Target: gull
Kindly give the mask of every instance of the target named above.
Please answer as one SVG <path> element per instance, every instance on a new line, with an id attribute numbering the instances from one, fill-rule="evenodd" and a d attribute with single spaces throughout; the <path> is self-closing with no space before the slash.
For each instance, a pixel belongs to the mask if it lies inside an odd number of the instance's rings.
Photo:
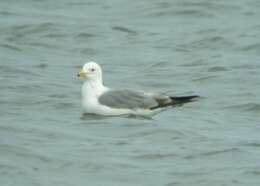
<path id="1" fill-rule="evenodd" d="M 182 105 L 189 102 L 195 101 L 199 96 L 195 95 L 178 97 L 165 95 L 161 94 L 150 93 L 137 90 L 129 89 L 114 89 L 107 87 L 103 85 L 102 69 L 101 69 L 100 65 L 95 62 L 89 62 L 82 66 L 82 70 L 78 73 L 78 77 L 84 78 L 84 80 L 81 91 L 82 97 L 82 105 L 83 113 L 99 115 L 108 116 L 130 115 L 143 116 L 151 116 L 159 112 L 167 109 L 173 107 Z"/>

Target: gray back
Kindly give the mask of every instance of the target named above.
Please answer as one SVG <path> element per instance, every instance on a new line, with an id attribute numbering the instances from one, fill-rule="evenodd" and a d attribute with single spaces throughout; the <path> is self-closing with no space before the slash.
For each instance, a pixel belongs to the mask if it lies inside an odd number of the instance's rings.
<path id="1" fill-rule="evenodd" d="M 125 89 L 121 90 L 109 90 L 99 97 L 99 103 L 110 107 L 121 109 L 129 109 L 146 108 L 150 108 L 158 105 L 157 101 L 152 97 L 144 94 L 143 92 L 139 92 L 131 90 Z"/>

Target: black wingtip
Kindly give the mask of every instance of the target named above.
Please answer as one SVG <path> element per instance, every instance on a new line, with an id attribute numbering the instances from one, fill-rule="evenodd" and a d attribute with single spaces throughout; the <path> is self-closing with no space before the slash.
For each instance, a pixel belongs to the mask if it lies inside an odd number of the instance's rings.
<path id="1" fill-rule="evenodd" d="M 188 96 L 174 97 L 170 97 L 174 105 L 175 104 L 181 104 L 190 102 L 195 101 L 197 101 L 200 97 L 201 96 L 193 95 L 192 96 Z"/>
<path id="2" fill-rule="evenodd" d="M 176 97 L 170 97 L 171 101 L 172 102 L 161 102 L 163 103 L 158 102 L 158 105 L 149 109 L 153 110 L 159 108 L 161 108 L 171 106 L 180 106 L 186 103 L 196 101 L 200 98 L 200 96 L 194 95 L 190 96 L 186 96 Z M 159 101 L 158 99 L 157 101 Z"/>

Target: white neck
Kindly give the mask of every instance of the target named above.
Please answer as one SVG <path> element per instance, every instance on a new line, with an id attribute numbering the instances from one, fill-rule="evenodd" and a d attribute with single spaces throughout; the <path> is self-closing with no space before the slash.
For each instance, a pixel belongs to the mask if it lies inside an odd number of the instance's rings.
<path id="1" fill-rule="evenodd" d="M 96 98 L 105 91 L 107 90 L 107 87 L 104 86 L 102 82 L 102 80 L 98 79 L 94 80 L 92 79 L 88 79 L 86 80 L 85 80 L 82 86 L 82 98 L 85 99 L 92 99 L 96 97 Z"/>

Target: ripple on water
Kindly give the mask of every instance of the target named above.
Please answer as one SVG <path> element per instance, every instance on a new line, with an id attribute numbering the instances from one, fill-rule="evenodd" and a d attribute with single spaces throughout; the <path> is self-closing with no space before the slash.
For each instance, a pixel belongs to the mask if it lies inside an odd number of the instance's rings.
<path id="1" fill-rule="evenodd" d="M 14 145 L 1 144 L 0 147 L 1 151 L 3 151 L 4 152 L 6 156 L 13 156 L 26 157 L 26 158 L 30 157 L 31 159 L 38 160 L 45 162 L 49 162 L 52 161 L 51 159 L 46 156 L 45 156 L 41 154 L 37 154 L 33 151 L 31 149 L 20 146 Z"/>
<path id="2" fill-rule="evenodd" d="M 9 44 L 5 43 L 1 43 L 0 46 L 3 48 L 10 49 L 14 51 L 20 51 L 18 52 L 22 51 L 21 47 L 18 46 L 13 44 L 7 43 Z"/>
<path id="3" fill-rule="evenodd" d="M 8 11 L 0 11 L 0 15 L 4 16 L 8 16 L 12 15 L 12 13 Z"/>
<path id="4" fill-rule="evenodd" d="M 133 157 L 134 159 L 143 160 L 155 160 L 169 158 L 173 158 L 178 156 L 177 154 L 169 153 L 170 154 L 158 153 L 153 153 L 149 154 L 145 154 L 137 155 Z"/>
<path id="5" fill-rule="evenodd" d="M 197 82 L 195 81 L 200 82 L 208 82 L 212 80 L 213 79 L 215 79 L 219 77 L 216 75 L 205 75 L 205 76 L 193 79 L 193 81 Z"/>
<path id="6" fill-rule="evenodd" d="M 156 62 L 146 67 L 145 70 L 150 70 L 154 69 L 157 70 L 158 68 L 167 67 L 168 69 L 169 65 L 169 62 L 165 61 L 158 61 L 160 62 Z"/>
<path id="7" fill-rule="evenodd" d="M 113 30 L 122 32 L 133 35 L 137 35 L 138 33 L 138 32 L 129 28 L 128 28 L 121 26 L 113 26 L 112 28 Z"/>
<path id="8" fill-rule="evenodd" d="M 64 110 L 65 109 L 69 109 L 76 108 L 76 105 L 74 103 L 64 102 L 62 103 L 56 103 L 54 106 L 55 109 L 60 109 Z"/>
<path id="9" fill-rule="evenodd" d="M 40 69 L 44 69 L 48 67 L 48 64 L 42 63 L 40 64 L 38 64 L 33 67 L 35 67 Z"/>
<path id="10" fill-rule="evenodd" d="M 75 51 L 78 51 L 82 54 L 92 55 L 96 55 L 97 54 L 97 50 L 93 48 L 77 48 L 79 49 L 75 49 Z"/>
<path id="11" fill-rule="evenodd" d="M 154 141 L 154 140 L 158 142 L 159 141 L 165 141 L 167 139 L 171 140 L 175 140 L 179 139 L 184 136 L 186 135 L 186 134 L 180 131 L 176 130 L 162 129 L 157 129 L 157 128 L 152 130 L 146 131 L 140 131 L 134 134 L 132 134 L 129 136 L 127 137 L 135 139 L 140 138 L 149 140 Z"/>
<path id="12" fill-rule="evenodd" d="M 0 72 L 3 74 L 10 75 L 14 74 L 15 76 L 13 77 L 17 77 L 17 75 L 30 76 L 38 76 L 38 74 L 28 69 L 25 69 L 18 66 L 12 65 L 13 66 L 9 65 L 0 65 Z"/>
<path id="13" fill-rule="evenodd" d="M 9 43 L 8 44 L 7 46 L 5 43 L 4 47 L 9 47 L 9 49 L 18 50 L 22 48 L 17 48 L 18 46 L 16 45 L 25 45 L 38 46 L 42 46 L 47 48 L 49 47 L 53 47 L 53 45 L 49 42 L 43 41 L 42 38 L 46 38 L 47 39 L 46 35 L 53 33 L 57 34 L 58 33 L 57 29 L 57 25 L 54 24 L 49 22 L 44 22 L 46 23 L 28 24 L 17 25 L 6 27 L 0 29 L 0 33 L 4 35 L 5 36 L 4 40 Z"/>
<path id="14" fill-rule="evenodd" d="M 238 110 L 252 112 L 259 113 L 260 111 L 260 104 L 258 103 L 246 103 L 244 104 L 237 104 L 225 107 L 225 108 L 233 110 Z"/>
<path id="15" fill-rule="evenodd" d="M 258 141 L 254 142 L 250 142 L 241 144 L 244 146 L 252 147 L 256 148 L 254 147 L 259 148 L 260 148 L 260 142 L 256 142 Z"/>
<path id="16" fill-rule="evenodd" d="M 217 72 L 225 71 L 229 70 L 225 67 L 219 66 L 215 66 L 208 69 L 209 72 Z"/>
<path id="17" fill-rule="evenodd" d="M 78 34 L 77 33 L 76 38 L 81 39 L 85 39 L 94 38 L 95 36 L 95 35 L 91 33 L 82 32 Z"/>
<path id="18" fill-rule="evenodd" d="M 240 50 L 246 52 L 250 52 L 258 54 L 260 53 L 260 42 L 256 43 L 255 43 L 244 46 L 240 48 Z"/>
<path id="19" fill-rule="evenodd" d="M 179 66 L 190 67 L 203 66 L 207 64 L 208 63 L 204 60 L 202 59 L 198 59 L 196 60 L 192 60 L 188 62 L 184 63 L 183 63 Z"/>
<path id="20" fill-rule="evenodd" d="M 212 12 L 206 11 L 210 8 L 207 6 L 214 6 L 214 3 L 199 3 L 181 2 L 175 2 L 171 1 L 173 2 L 163 2 L 157 3 L 156 9 L 158 10 L 160 10 L 153 14 L 153 16 L 183 16 L 203 17 L 213 17 L 214 15 Z M 203 5 L 208 7 L 206 8 L 201 8 L 204 6 Z"/>
<path id="21" fill-rule="evenodd" d="M 260 65 L 254 64 L 253 65 L 248 63 L 248 64 L 237 65 L 233 65 L 232 68 L 237 69 L 256 69 L 260 68 Z"/>
<path id="22" fill-rule="evenodd" d="M 241 152 L 242 151 L 238 148 L 228 148 L 226 149 L 214 150 L 206 152 L 199 153 L 190 155 L 184 157 L 184 159 L 191 159 L 205 157 L 218 155 L 220 154 L 224 154 L 237 152 Z"/>
<path id="23" fill-rule="evenodd" d="M 54 23 L 46 22 L 45 23 L 31 24 L 16 25 L 9 28 L 9 29 L 12 33 L 16 33 L 21 35 L 20 36 L 30 35 L 45 32 L 56 28 L 56 25 Z"/>
<path id="24" fill-rule="evenodd" d="M 185 9 L 187 10 L 183 9 L 185 10 L 179 10 L 174 13 L 175 15 L 180 16 L 188 16 L 203 17 L 214 17 L 214 14 L 204 11 L 196 9 Z"/>
<path id="25" fill-rule="evenodd" d="M 257 167 L 256 169 L 248 172 L 248 171 L 245 173 L 250 174 L 260 176 L 260 169 L 259 171 L 260 167 Z"/>
<path id="26" fill-rule="evenodd" d="M 52 94 L 48 96 L 51 98 L 65 98 L 70 97 L 66 94 L 61 94 L 63 93 L 59 94 Z"/>
<path id="27" fill-rule="evenodd" d="M 222 36 L 216 35 L 212 35 L 214 36 L 209 36 L 202 39 L 199 39 L 190 43 L 186 44 L 183 44 L 182 47 L 187 48 L 191 50 L 198 49 L 207 49 L 212 48 L 210 49 L 223 48 L 221 49 L 229 47 L 233 45 L 233 43 L 229 41 L 225 38 Z"/>
<path id="28" fill-rule="evenodd" d="M 44 35 L 46 38 L 52 38 L 50 39 L 55 38 L 67 38 L 71 36 L 68 36 L 68 34 L 56 32 L 54 33 L 53 31 L 52 33 L 48 33 Z"/>

